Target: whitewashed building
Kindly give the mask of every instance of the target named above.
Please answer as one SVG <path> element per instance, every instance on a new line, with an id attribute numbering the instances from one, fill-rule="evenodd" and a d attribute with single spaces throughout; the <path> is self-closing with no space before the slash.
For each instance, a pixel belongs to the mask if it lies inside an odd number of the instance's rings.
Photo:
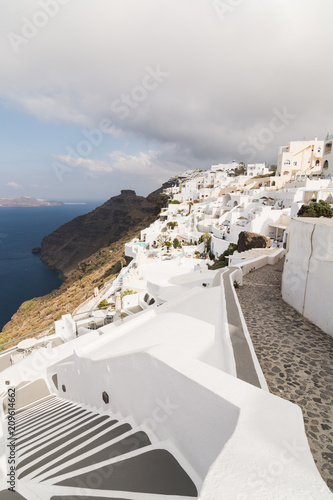
<path id="1" fill-rule="evenodd" d="M 324 146 L 322 164 L 322 174 L 324 177 L 328 177 L 332 178 L 333 176 L 333 150 L 332 146 L 333 138 L 333 130 L 332 130 L 328 132 L 324 144 Z"/>
<path id="2" fill-rule="evenodd" d="M 260 175 L 265 175 L 269 174 L 269 170 L 264 163 L 259 163 L 255 164 L 248 164 L 247 167 L 247 171 L 246 175 L 249 177 L 252 177 Z"/>
<path id="3" fill-rule="evenodd" d="M 282 176 L 286 176 L 290 178 L 297 175 L 317 175 L 321 173 L 322 157 L 323 155 L 324 141 L 316 139 L 309 141 L 295 141 L 291 142 L 286 146 L 280 147 L 278 158 L 277 175 Z"/>

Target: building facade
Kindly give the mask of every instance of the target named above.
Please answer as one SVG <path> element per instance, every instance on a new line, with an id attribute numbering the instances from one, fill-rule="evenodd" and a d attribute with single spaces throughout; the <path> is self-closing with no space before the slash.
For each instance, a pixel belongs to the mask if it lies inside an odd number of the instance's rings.
<path id="1" fill-rule="evenodd" d="M 330 131 L 329 131 L 324 142 L 323 154 L 322 165 L 322 175 L 327 178 L 329 178 L 333 177 L 333 150 L 332 146 L 333 140 L 333 130 L 332 130 Z"/>
<path id="2" fill-rule="evenodd" d="M 324 143 L 325 142 L 316 138 L 311 141 L 295 141 L 291 142 L 286 146 L 280 147 L 278 158 L 277 175 L 281 176 L 285 176 L 290 179 L 298 175 L 307 175 L 309 176 L 321 174 Z"/>

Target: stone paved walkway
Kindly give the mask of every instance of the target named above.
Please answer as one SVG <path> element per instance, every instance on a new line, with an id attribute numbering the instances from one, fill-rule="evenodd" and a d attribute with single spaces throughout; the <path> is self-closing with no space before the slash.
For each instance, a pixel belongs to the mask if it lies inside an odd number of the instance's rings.
<path id="1" fill-rule="evenodd" d="M 268 265 L 244 277 L 244 286 L 236 290 L 256 353 L 271 392 L 300 406 L 303 412 L 306 431 L 311 450 L 319 471 L 329 487 L 333 492 L 333 338 L 328 335 L 303 317 L 298 312 L 283 301 L 281 295 L 281 284 L 283 261 L 273 266 Z"/>

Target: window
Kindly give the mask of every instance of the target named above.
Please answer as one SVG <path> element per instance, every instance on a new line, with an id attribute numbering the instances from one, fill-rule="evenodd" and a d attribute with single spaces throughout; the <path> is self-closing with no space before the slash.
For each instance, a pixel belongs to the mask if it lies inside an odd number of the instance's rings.
<path id="1" fill-rule="evenodd" d="M 330 143 L 326 143 L 325 146 L 325 154 L 330 154 L 332 150 L 332 142 L 328 142 Z"/>
<path id="2" fill-rule="evenodd" d="M 290 160 L 286 160 L 284 163 L 284 165 L 290 165 Z"/>
<path id="3" fill-rule="evenodd" d="M 297 166 L 297 161 L 294 161 L 293 165 L 296 166 Z"/>
<path id="4" fill-rule="evenodd" d="M 325 169 L 328 169 L 329 165 L 329 164 L 327 160 L 324 162 L 323 169 L 327 170 Z"/>

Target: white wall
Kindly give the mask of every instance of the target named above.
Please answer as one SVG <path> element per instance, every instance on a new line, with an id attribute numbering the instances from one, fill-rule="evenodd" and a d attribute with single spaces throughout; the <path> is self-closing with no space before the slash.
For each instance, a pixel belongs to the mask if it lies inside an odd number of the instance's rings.
<path id="1" fill-rule="evenodd" d="M 231 242 L 232 241 L 229 241 L 217 238 L 213 235 L 212 234 L 211 250 L 213 254 L 217 257 L 223 253 L 228 247 Z"/>
<path id="2" fill-rule="evenodd" d="M 282 296 L 285 301 L 323 330 L 333 336 L 332 308 L 333 300 L 333 221 L 329 219 L 294 218 L 291 222 L 290 229 L 289 249 L 286 259 L 282 283 Z"/>
<path id="3" fill-rule="evenodd" d="M 240 409 L 177 371 L 148 352 L 135 352 L 131 354 L 108 359 L 94 360 L 75 356 L 72 363 L 67 363 L 58 367 L 58 385 L 66 385 L 66 393 L 61 395 L 72 400 L 100 408 L 107 408 L 102 400 L 102 392 L 106 390 L 110 399 L 112 410 L 120 412 L 124 417 L 131 416 L 137 424 L 145 426 L 161 441 L 168 439 L 174 444 L 203 480 L 212 464 L 235 429 Z M 164 346 L 156 350 L 162 352 L 165 357 L 173 361 L 177 358 L 177 352 L 173 351 L 168 356 L 168 349 Z M 94 384 L 91 380 L 91 373 L 94 373 Z M 214 369 L 215 374 L 223 373 Z M 223 426 L 220 422 L 223 414 Z M 164 406 L 168 409 L 163 412 Z"/>

